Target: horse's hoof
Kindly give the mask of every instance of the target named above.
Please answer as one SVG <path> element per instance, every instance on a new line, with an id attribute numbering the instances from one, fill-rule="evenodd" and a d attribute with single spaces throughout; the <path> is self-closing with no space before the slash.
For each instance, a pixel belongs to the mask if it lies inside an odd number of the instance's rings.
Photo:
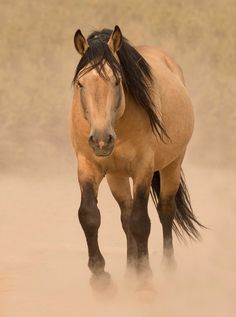
<path id="1" fill-rule="evenodd" d="M 136 291 L 136 295 L 139 301 L 141 301 L 145 303 L 149 303 L 153 302 L 156 298 L 158 294 L 158 293 L 154 286 L 152 282 L 148 281 L 150 282 L 147 282 L 139 283 L 138 287 Z"/>
<path id="2" fill-rule="evenodd" d="M 128 265 L 125 272 L 125 278 L 130 279 L 136 278 L 137 274 L 136 267 L 135 265 Z"/>
<path id="3" fill-rule="evenodd" d="M 137 272 L 137 277 L 140 282 L 144 282 L 145 283 L 151 281 L 153 277 L 153 275 L 152 271 L 150 267 L 148 267 L 144 269 L 142 267 L 141 271 L 139 268 Z"/>
<path id="4" fill-rule="evenodd" d="M 91 279 L 90 280 L 90 284 L 94 290 L 99 291 L 103 291 L 107 289 L 111 284 L 111 277 L 109 273 L 105 272 L 102 273 L 98 275 L 92 275 Z"/>
<path id="5" fill-rule="evenodd" d="M 168 257 L 164 256 L 161 263 L 162 270 L 166 273 L 172 273 L 176 272 L 177 268 L 177 263 L 174 257 L 175 256 Z"/>

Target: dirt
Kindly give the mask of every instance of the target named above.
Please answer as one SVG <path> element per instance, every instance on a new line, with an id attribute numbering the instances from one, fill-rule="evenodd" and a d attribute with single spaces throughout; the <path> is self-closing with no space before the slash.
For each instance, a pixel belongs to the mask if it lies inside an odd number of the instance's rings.
<path id="1" fill-rule="evenodd" d="M 85 239 L 77 218 L 77 210 L 79 202 L 79 191 L 75 175 L 72 171 L 67 175 L 56 176 L 52 179 L 35 174 L 25 177 L 15 177 L 11 176 L 1 179 L 1 215 L 0 246 L 1 252 L 0 285 L 1 317 L 26 316 L 120 316 L 168 316 L 172 315 L 191 316 L 234 316 L 236 311 L 235 297 L 236 293 L 236 279 L 235 232 L 236 228 L 235 211 L 235 199 L 233 195 L 233 178 L 231 172 L 220 171 L 213 169 L 198 169 L 187 164 L 185 168 L 194 208 L 198 217 L 210 229 L 202 231 L 202 242 L 190 243 L 186 246 L 175 240 L 176 257 L 178 265 L 176 272 L 170 276 L 166 274 L 161 265 L 162 246 L 161 227 L 155 210 L 151 202 L 149 208 L 152 225 L 150 240 L 150 256 L 153 273 L 153 283 L 155 290 L 138 290 L 135 284 L 127 277 L 125 267 L 125 237 L 120 224 L 118 208 L 105 183 L 102 184 L 99 196 L 99 204 L 102 215 L 102 225 L 100 229 L 100 245 L 106 260 L 106 268 L 112 274 L 113 288 L 106 292 L 98 293 L 93 291 L 89 283 L 90 273 L 87 267 L 87 252 Z"/>

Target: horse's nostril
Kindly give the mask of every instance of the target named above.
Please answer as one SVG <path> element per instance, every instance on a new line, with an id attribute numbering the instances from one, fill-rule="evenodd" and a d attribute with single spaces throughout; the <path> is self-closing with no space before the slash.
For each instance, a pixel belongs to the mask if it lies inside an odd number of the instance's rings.
<path id="1" fill-rule="evenodd" d="M 89 138 L 89 142 L 90 144 L 94 144 L 95 143 L 94 136 L 92 134 Z"/>
<path id="2" fill-rule="evenodd" d="M 94 149 L 106 150 L 107 149 L 113 147 L 115 138 L 114 137 L 113 135 L 108 133 L 109 134 L 102 135 L 98 135 L 98 133 L 94 133 L 89 136 L 88 141 L 89 145 Z"/>
<path id="3" fill-rule="evenodd" d="M 107 140 L 108 144 L 109 144 L 113 142 L 114 138 L 110 133 L 108 136 L 108 142 Z"/>

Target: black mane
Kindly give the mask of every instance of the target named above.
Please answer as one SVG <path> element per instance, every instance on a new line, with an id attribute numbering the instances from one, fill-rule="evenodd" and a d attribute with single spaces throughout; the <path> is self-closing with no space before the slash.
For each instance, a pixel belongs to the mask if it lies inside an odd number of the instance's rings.
<path id="1" fill-rule="evenodd" d="M 162 141 L 164 135 L 168 138 L 167 133 L 161 121 L 154 110 L 155 106 L 150 93 L 153 83 L 152 73 L 149 65 L 143 57 L 138 52 L 135 48 L 131 46 L 126 38 L 122 37 L 122 45 L 117 53 L 119 60 L 118 62 L 108 47 L 107 43 L 113 30 L 104 29 L 101 31 L 96 31 L 89 35 L 88 40 L 89 47 L 81 59 L 76 69 L 73 81 L 74 86 L 78 83 L 78 77 L 94 69 L 105 79 L 109 79 L 109 78 L 105 71 L 104 65 L 107 63 L 111 69 L 116 79 L 121 77 L 125 88 L 127 91 L 134 99 L 146 112 L 149 118 L 153 132 L 158 134 Z"/>

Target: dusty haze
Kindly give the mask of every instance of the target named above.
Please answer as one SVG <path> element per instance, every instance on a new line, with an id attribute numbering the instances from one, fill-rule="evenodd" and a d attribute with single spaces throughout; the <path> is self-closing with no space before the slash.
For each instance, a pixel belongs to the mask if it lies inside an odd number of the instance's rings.
<path id="1" fill-rule="evenodd" d="M 235 105 L 236 67 L 236 5 L 234 0 L 182 1 L 129 0 L 121 3 L 105 0 L 57 1 L 1 0 L 0 5 L 0 58 L 1 62 L 0 79 L 0 170 L 1 174 L 0 229 L 0 315 L 4 317 L 33 316 L 130 316 L 216 316 L 236 316 L 236 257 L 235 253 L 236 233 L 236 203 L 235 188 L 236 148 L 236 109 Z M 202 242 L 182 246 L 175 240 L 178 269 L 175 275 L 168 277 L 161 270 L 162 241 L 160 224 L 152 203 L 149 208 L 152 225 L 150 240 L 150 255 L 154 276 L 153 280 L 157 292 L 152 294 L 141 294 L 125 279 L 125 239 L 119 220 L 119 211 L 104 182 L 99 195 L 99 204 L 102 215 L 102 225 L 100 231 L 100 244 L 106 259 L 107 269 L 112 275 L 115 289 L 109 294 L 97 295 L 90 289 L 87 265 L 87 251 L 84 236 L 77 219 L 77 213 L 80 197 L 76 177 L 76 164 L 69 137 L 69 114 L 72 96 L 71 82 L 79 57 L 73 46 L 73 35 L 77 28 L 81 28 L 86 36 L 95 29 L 106 27 L 113 28 L 117 23 L 125 35 L 133 44 L 158 45 L 174 57 L 183 68 L 188 88 L 193 100 L 196 118 L 195 133 L 188 148 L 184 168 L 195 212 L 203 223 L 210 228 L 202 233 Z"/>

